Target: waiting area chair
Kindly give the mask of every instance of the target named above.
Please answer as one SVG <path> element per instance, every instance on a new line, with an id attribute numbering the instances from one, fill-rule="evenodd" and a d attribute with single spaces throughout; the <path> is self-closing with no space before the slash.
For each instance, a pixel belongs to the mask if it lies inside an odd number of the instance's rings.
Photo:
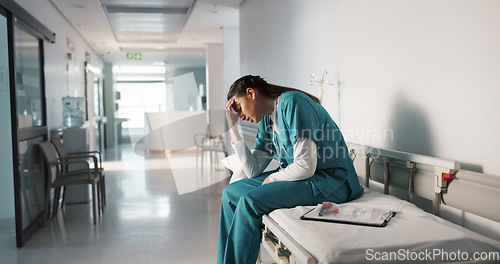
<path id="1" fill-rule="evenodd" d="M 71 158 L 72 159 L 76 159 L 78 158 L 87 160 L 95 157 L 98 161 L 98 170 L 101 178 L 100 185 L 101 192 L 102 198 L 102 205 L 106 205 L 106 197 L 105 178 L 105 174 L 104 170 L 102 166 L 102 157 L 100 152 L 98 151 L 73 152 L 69 153 L 65 148 L 61 140 L 55 138 L 51 140 L 57 151 L 58 155 L 61 159 Z M 63 193 L 63 203 L 65 199 L 65 193 Z M 68 170 L 68 166 L 64 166 L 65 169 Z"/>
<path id="2" fill-rule="evenodd" d="M 213 164 L 215 164 L 215 170 L 219 170 L 218 153 L 223 153 L 225 157 L 227 157 L 227 153 L 223 138 L 221 135 L 215 136 L 211 136 L 204 134 L 196 134 L 194 137 L 196 148 L 196 161 L 198 165 L 198 156 L 201 149 L 201 170 L 203 171 L 204 158 L 206 151 L 209 156 L 211 169 L 213 171 Z"/>
<path id="3" fill-rule="evenodd" d="M 45 167 L 47 171 L 46 193 L 45 204 L 45 215 L 44 222 L 47 218 L 50 210 L 50 199 L 51 189 L 54 188 L 54 194 L 51 217 L 57 214 L 61 192 L 61 188 L 69 185 L 88 184 L 92 186 L 92 198 L 93 220 L 96 225 L 98 216 L 101 212 L 102 202 L 100 191 L 100 184 L 101 180 L 98 162 L 96 157 L 92 157 L 93 166 L 91 166 L 89 161 L 85 160 L 80 157 L 70 157 L 62 158 L 58 156 L 54 147 L 48 140 L 39 144 L 41 150 L 45 161 Z M 73 164 L 85 167 L 74 171 L 64 168 Z"/>

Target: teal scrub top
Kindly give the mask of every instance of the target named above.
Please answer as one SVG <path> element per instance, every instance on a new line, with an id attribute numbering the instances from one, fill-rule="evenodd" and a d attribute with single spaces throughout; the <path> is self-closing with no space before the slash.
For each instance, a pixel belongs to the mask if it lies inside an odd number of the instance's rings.
<path id="1" fill-rule="evenodd" d="M 348 200 L 352 200 L 362 195 L 363 189 L 359 182 L 358 178 L 341 131 L 323 106 L 313 100 L 307 94 L 297 91 L 289 91 L 281 94 L 276 112 L 276 121 L 279 133 L 273 132 L 271 118 L 267 114 L 258 124 L 258 130 L 254 148 L 274 154 L 274 158 L 279 161 L 283 168 L 294 162 L 293 147 L 298 138 L 308 138 L 315 141 L 317 149 L 317 165 L 315 174 L 310 179 L 313 183 L 315 193 L 319 192 L 328 197 L 347 181 L 351 191 Z"/>

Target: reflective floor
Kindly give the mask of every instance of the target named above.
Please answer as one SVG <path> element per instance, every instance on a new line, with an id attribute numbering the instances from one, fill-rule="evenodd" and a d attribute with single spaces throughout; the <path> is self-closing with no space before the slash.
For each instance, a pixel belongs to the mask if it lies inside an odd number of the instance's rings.
<path id="1" fill-rule="evenodd" d="M 106 161 L 103 165 L 106 171 L 107 206 L 97 225 L 93 225 L 90 203 L 66 205 L 55 218 L 50 219 L 45 227 L 41 229 L 20 249 L 15 248 L 15 235 L 11 232 L 0 233 L 0 263 L 170 263 L 215 263 L 216 259 L 220 199 L 222 191 L 229 181 L 226 171 L 211 171 L 207 165 L 202 175 L 196 165 L 195 150 L 171 153 L 166 159 L 162 153 L 140 155 L 133 152 L 130 145 L 123 144 L 116 149 L 106 152 Z M 178 185 L 186 192 L 186 186 L 191 182 L 196 185 L 186 193 L 179 196 Z"/>

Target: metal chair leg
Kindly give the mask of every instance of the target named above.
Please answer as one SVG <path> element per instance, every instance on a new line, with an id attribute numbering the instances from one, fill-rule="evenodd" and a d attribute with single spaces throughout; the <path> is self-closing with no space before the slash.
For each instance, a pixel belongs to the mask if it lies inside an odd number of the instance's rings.
<path id="1" fill-rule="evenodd" d="M 102 206 L 102 197 L 101 193 L 102 189 L 101 187 L 100 180 L 96 185 L 97 201 L 98 214 L 101 215 L 103 207 Z"/>
<path id="2" fill-rule="evenodd" d="M 101 179 L 102 191 L 103 205 L 106 205 L 106 191 L 105 180 L 105 176 L 104 171 L 101 176 L 103 177 Z"/>
<path id="3" fill-rule="evenodd" d="M 96 203 L 97 201 L 96 184 L 95 181 L 92 185 L 92 201 L 93 217 L 94 225 L 98 224 L 97 223 L 97 216 Z"/>

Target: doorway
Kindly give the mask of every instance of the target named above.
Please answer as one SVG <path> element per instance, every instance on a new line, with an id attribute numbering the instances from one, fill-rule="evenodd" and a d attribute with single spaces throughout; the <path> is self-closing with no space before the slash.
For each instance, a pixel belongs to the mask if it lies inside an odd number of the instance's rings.
<path id="1" fill-rule="evenodd" d="M 117 129 L 122 132 L 117 134 L 122 136 L 118 139 L 118 143 L 135 142 L 134 139 L 137 139 L 143 136 L 145 131 L 145 113 L 152 112 L 163 112 L 167 110 L 166 99 L 166 87 L 165 82 L 117 82 L 117 91 L 120 96 L 117 102 L 118 107 L 117 114 L 117 118 L 125 120 Z"/>

